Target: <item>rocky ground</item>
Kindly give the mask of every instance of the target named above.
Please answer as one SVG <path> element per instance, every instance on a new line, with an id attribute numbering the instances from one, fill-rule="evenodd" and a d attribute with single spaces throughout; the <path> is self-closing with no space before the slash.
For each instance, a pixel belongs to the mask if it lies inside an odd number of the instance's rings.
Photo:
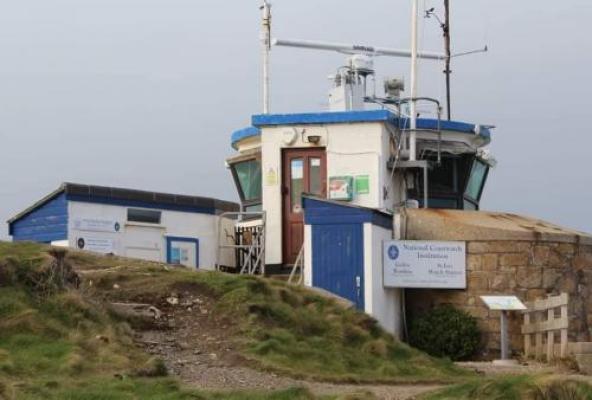
<path id="1" fill-rule="evenodd" d="M 319 382 L 296 379 L 257 369 L 253 363 L 239 354 L 229 337 L 226 325 L 210 318 L 211 305 L 208 299 L 187 294 L 179 297 L 173 293 L 166 301 L 157 306 L 159 319 L 157 325 L 151 329 L 140 331 L 136 334 L 136 343 L 148 352 L 164 360 L 170 372 L 176 376 L 186 384 L 197 388 L 218 391 L 251 390 L 279 390 L 295 387 L 306 387 L 317 395 L 346 394 L 358 394 L 360 398 L 367 398 L 372 393 L 376 398 L 392 400 L 407 399 L 441 387 L 437 385 L 362 385 Z M 145 318 L 153 318 L 154 312 L 144 312 Z M 151 305 L 147 304 L 143 307 L 147 310 Z M 135 305 L 136 310 L 143 308 Z"/>

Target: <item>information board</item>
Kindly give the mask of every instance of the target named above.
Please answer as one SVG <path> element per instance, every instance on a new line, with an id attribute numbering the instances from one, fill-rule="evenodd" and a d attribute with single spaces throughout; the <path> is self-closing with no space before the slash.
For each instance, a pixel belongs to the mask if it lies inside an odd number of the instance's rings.
<path id="1" fill-rule="evenodd" d="M 116 233 L 120 231 L 121 227 L 117 221 L 109 219 L 97 218 L 78 218 L 73 220 L 73 229 L 80 231 L 93 232 L 109 232 Z"/>
<path id="2" fill-rule="evenodd" d="M 513 311 L 525 310 L 528 308 L 515 296 L 481 296 L 481 299 L 486 305 L 490 310 Z"/>
<path id="3" fill-rule="evenodd" d="M 466 242 L 415 241 L 386 241 L 383 245 L 383 287 L 396 288 L 466 289 Z"/>

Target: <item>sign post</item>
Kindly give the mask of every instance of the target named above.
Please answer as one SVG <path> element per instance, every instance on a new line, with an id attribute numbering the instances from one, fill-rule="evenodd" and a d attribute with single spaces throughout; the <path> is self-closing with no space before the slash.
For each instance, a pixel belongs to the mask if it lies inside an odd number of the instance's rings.
<path id="1" fill-rule="evenodd" d="M 514 363 L 510 359 L 509 337 L 508 330 L 508 315 L 509 311 L 516 311 L 525 310 L 528 308 L 515 296 L 481 296 L 481 299 L 490 310 L 497 310 L 501 311 L 500 322 L 500 336 L 501 358 L 497 363 L 504 364 L 510 364 Z"/>

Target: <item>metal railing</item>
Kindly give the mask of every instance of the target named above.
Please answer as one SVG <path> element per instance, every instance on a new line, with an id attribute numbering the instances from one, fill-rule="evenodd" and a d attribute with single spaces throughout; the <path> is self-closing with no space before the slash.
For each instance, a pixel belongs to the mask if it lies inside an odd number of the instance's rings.
<path id="1" fill-rule="evenodd" d="M 265 275 L 265 253 L 266 231 L 266 212 L 226 212 L 219 215 L 218 228 L 218 243 L 217 263 L 216 267 L 219 271 L 222 264 L 222 251 L 225 249 L 233 249 L 235 253 L 235 269 L 241 274 L 246 274 L 253 275 L 258 274 Z M 246 222 L 245 217 L 260 217 L 261 222 L 255 225 L 246 227 L 234 226 L 232 234 L 226 233 L 222 236 L 224 219 L 235 219 L 239 222 Z M 227 244 L 228 239 L 231 239 L 232 244 Z"/>

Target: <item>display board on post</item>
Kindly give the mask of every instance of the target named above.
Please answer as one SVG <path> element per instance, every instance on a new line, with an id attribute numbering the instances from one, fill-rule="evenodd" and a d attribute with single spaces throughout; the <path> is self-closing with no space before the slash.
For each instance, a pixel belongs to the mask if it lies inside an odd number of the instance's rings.
<path id="1" fill-rule="evenodd" d="M 489 310 L 499 311 L 501 312 L 500 321 L 500 338 L 501 356 L 500 360 L 493 361 L 494 363 L 503 364 L 513 364 L 516 362 L 510 359 L 509 337 L 508 330 L 508 313 L 511 311 L 522 311 L 528 308 L 515 296 L 481 296 L 481 300 L 485 303 Z"/>

